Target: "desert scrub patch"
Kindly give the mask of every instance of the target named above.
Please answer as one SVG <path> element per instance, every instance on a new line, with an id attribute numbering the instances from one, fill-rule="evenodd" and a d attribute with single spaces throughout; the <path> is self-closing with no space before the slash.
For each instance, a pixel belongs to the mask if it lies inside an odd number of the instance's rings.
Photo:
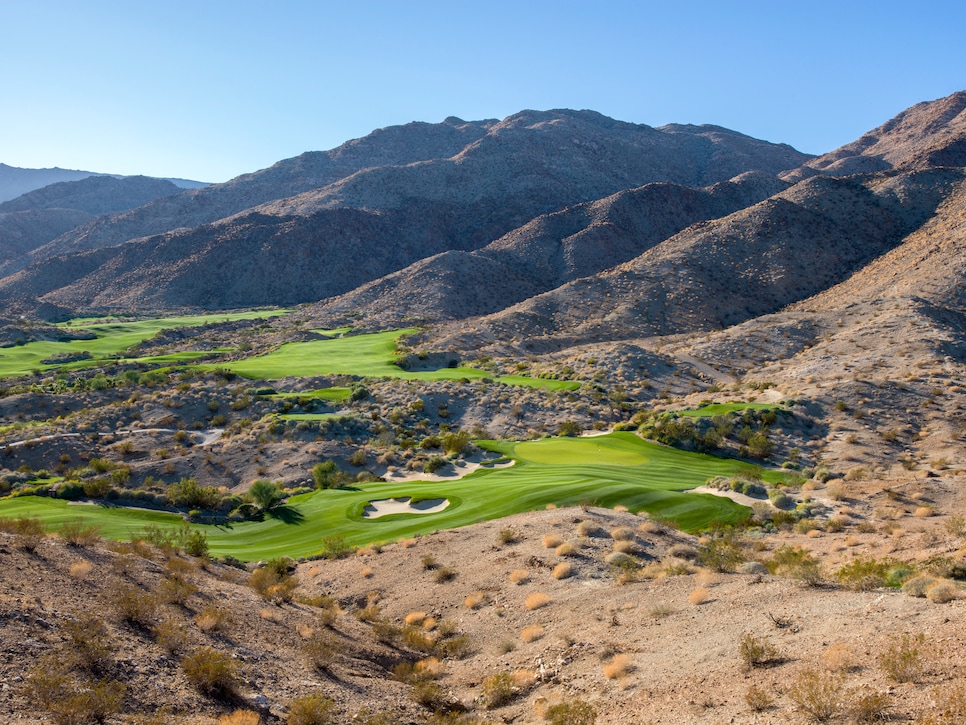
<path id="1" fill-rule="evenodd" d="M 208 605 L 199 612 L 195 618 L 195 623 L 202 632 L 206 634 L 210 634 L 223 631 L 231 625 L 233 618 L 230 610 L 216 605 Z"/>
<path id="2" fill-rule="evenodd" d="M 193 651 L 182 660 L 181 665 L 183 671 L 190 684 L 199 692 L 206 696 L 219 699 L 230 699 L 236 695 L 238 687 L 238 679 L 237 666 L 230 656 L 209 647 L 200 647 Z"/>
<path id="3" fill-rule="evenodd" d="M 958 588 L 954 582 L 947 580 L 938 580 L 925 589 L 925 596 L 930 602 L 937 603 L 946 603 L 958 598 Z"/>
<path id="4" fill-rule="evenodd" d="M 86 560 L 80 560 L 70 564 L 68 572 L 71 577 L 78 579 L 85 579 L 91 572 L 93 568 L 92 564 Z"/>
<path id="5" fill-rule="evenodd" d="M 435 570 L 433 578 L 436 583 L 446 583 L 451 581 L 456 578 L 457 572 L 454 568 L 447 566 L 441 566 Z"/>
<path id="6" fill-rule="evenodd" d="M 171 616 L 163 618 L 154 625 L 151 630 L 157 644 L 167 652 L 173 654 L 184 650 L 190 642 L 183 621 Z"/>
<path id="7" fill-rule="evenodd" d="M 611 538 L 616 541 L 632 541 L 635 537 L 635 532 L 633 528 L 629 526 L 621 526 L 611 530 L 610 533 Z"/>
<path id="8" fill-rule="evenodd" d="M 577 546 L 572 542 L 563 542 L 555 548 L 555 555 L 559 557 L 573 556 L 577 555 Z"/>
<path id="9" fill-rule="evenodd" d="M 524 642 L 529 643 L 537 640 L 543 637 L 545 633 L 545 628 L 541 625 L 538 624 L 525 627 L 521 632 L 520 637 Z"/>
<path id="10" fill-rule="evenodd" d="M 146 592 L 134 585 L 120 585 L 107 593 L 109 601 L 122 620 L 129 624 L 148 629 L 153 623 L 157 615 L 159 604 L 157 598 L 151 593 Z"/>
<path id="11" fill-rule="evenodd" d="M 260 725 L 261 721 L 261 717 L 257 712 L 250 710 L 243 710 L 239 709 L 229 714 L 223 715 L 218 719 L 218 725 Z"/>
<path id="12" fill-rule="evenodd" d="M 858 661 L 852 648 L 848 645 L 844 643 L 835 643 L 825 648 L 821 656 L 824 667 L 830 671 L 837 672 L 848 672 L 858 668 Z"/>
<path id="13" fill-rule="evenodd" d="M 532 594 L 525 599 L 525 607 L 529 610 L 535 610 L 543 607 L 547 605 L 551 602 L 550 596 L 545 593 L 538 592 Z"/>
<path id="14" fill-rule="evenodd" d="M 870 556 L 859 554 L 839 568 L 835 573 L 835 578 L 844 586 L 854 591 L 868 591 L 872 589 L 888 586 L 898 586 L 902 583 L 889 576 L 893 571 L 905 567 L 904 563 L 892 558 L 876 559 Z"/>
<path id="15" fill-rule="evenodd" d="M 782 658 L 778 650 L 768 638 L 757 636 L 750 632 L 745 634 L 739 639 L 738 654 L 746 669 L 765 667 L 780 662 Z"/>
<path id="16" fill-rule="evenodd" d="M 507 527 L 502 529 L 501 529 L 497 537 L 498 544 L 503 545 L 508 545 L 520 542 L 520 536 L 514 529 Z"/>
<path id="17" fill-rule="evenodd" d="M 879 667 L 888 678 L 898 683 L 909 682 L 918 682 L 924 673 L 927 665 L 927 643 L 924 635 L 920 633 L 915 635 L 904 634 L 900 637 L 893 637 L 879 655 L 877 659 Z"/>
<path id="18" fill-rule="evenodd" d="M 113 663 L 112 648 L 110 637 L 106 624 L 96 616 L 89 614 L 81 614 L 75 618 L 67 621 L 62 625 L 62 630 L 66 637 L 70 650 L 70 657 L 80 667 L 94 674 L 104 673 L 109 670 Z"/>
<path id="19" fill-rule="evenodd" d="M 818 669 L 808 668 L 801 672 L 788 688 L 788 696 L 795 705 L 797 709 L 815 722 L 825 722 L 836 716 L 843 707 L 844 689 L 844 677 L 840 674 L 824 672 Z"/>
<path id="20" fill-rule="evenodd" d="M 608 662 L 604 666 L 603 670 L 604 676 L 608 679 L 615 679 L 625 676 L 631 672 L 633 667 L 630 657 L 624 654 L 617 654 Z"/>
<path id="21" fill-rule="evenodd" d="M 552 572 L 552 578 L 559 580 L 566 579 L 572 577 L 575 573 L 575 567 L 569 562 L 561 562 L 555 566 Z"/>
<path id="22" fill-rule="evenodd" d="M 558 534 L 551 533 L 543 537 L 542 543 L 545 549 L 555 549 L 563 543 L 564 543 L 564 539 Z"/>
<path id="23" fill-rule="evenodd" d="M 521 568 L 512 570 L 509 575 L 509 580 L 513 583 L 519 585 L 528 582 L 530 578 L 529 571 L 526 569 Z"/>
<path id="24" fill-rule="evenodd" d="M 507 672 L 501 672 L 483 677 L 480 700 L 486 709 L 496 709 L 509 703 L 519 691 L 514 685 L 513 676 Z"/>
<path id="25" fill-rule="evenodd" d="M 744 698 L 746 703 L 751 710 L 755 712 L 760 712 L 771 709 L 774 705 L 775 700 L 767 690 L 755 684 L 751 684 L 746 691 Z"/>
<path id="26" fill-rule="evenodd" d="M 285 720 L 286 725 L 334 725 L 337 721 L 337 709 L 334 701 L 320 694 L 310 694 L 291 700 L 288 704 Z"/>
<path id="27" fill-rule="evenodd" d="M 595 725 L 597 718 L 597 710 L 587 702 L 579 700 L 571 700 L 549 706 L 544 715 L 545 721 L 551 725 Z"/>
<path id="28" fill-rule="evenodd" d="M 95 525 L 87 523 L 81 519 L 74 519 L 63 524 L 57 534 L 69 545 L 75 547 L 86 547 L 93 546 L 101 540 L 100 531 L 99 527 Z"/>
<path id="29" fill-rule="evenodd" d="M 487 596 L 483 591 L 478 591 L 467 596 L 464 601 L 464 605 L 471 610 L 476 610 L 483 606 L 487 600 Z"/>
<path id="30" fill-rule="evenodd" d="M 332 666 L 338 659 L 343 649 L 341 642 L 329 633 L 324 631 L 314 633 L 302 644 L 302 652 L 310 666 L 318 672 L 328 672 Z"/>
<path id="31" fill-rule="evenodd" d="M 708 589 L 703 587 L 699 587 L 691 591 L 688 596 L 688 601 L 693 605 L 701 605 L 706 603 L 710 597 L 710 593 Z"/>
<path id="32" fill-rule="evenodd" d="M 871 692 L 863 690 L 853 690 L 846 695 L 846 706 L 850 716 L 855 722 L 864 724 L 873 723 L 882 723 L 890 720 L 892 705 L 891 696 L 886 692 Z"/>
<path id="33" fill-rule="evenodd" d="M 411 626 L 420 626 L 427 617 L 426 613 L 422 611 L 414 611 L 407 614 L 404 619 L 404 624 Z"/>
<path id="34" fill-rule="evenodd" d="M 589 520 L 582 520 L 577 526 L 576 530 L 579 536 L 590 537 L 595 537 L 603 535 L 604 529 L 598 524 Z"/>

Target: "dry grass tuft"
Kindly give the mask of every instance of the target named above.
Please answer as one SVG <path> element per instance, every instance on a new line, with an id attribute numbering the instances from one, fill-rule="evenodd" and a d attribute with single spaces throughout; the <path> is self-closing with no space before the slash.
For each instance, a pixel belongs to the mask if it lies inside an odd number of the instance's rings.
<path id="1" fill-rule="evenodd" d="M 360 571 L 360 575 L 364 578 L 371 578 L 374 574 L 374 570 L 370 567 L 365 567 Z"/>
<path id="2" fill-rule="evenodd" d="M 634 539 L 635 535 L 634 529 L 628 526 L 620 526 L 610 531 L 611 538 L 616 541 L 630 541 Z"/>
<path id="3" fill-rule="evenodd" d="M 481 591 L 478 591 L 467 596 L 464 601 L 466 607 L 472 610 L 476 610 L 485 604 L 487 598 L 485 593 Z"/>
<path id="4" fill-rule="evenodd" d="M 577 527 L 577 533 L 581 536 L 592 537 L 600 535 L 603 533 L 603 528 L 594 522 L 588 520 L 584 520 L 579 523 Z"/>
<path id="5" fill-rule="evenodd" d="M 827 647 L 822 654 L 822 662 L 827 670 L 835 672 L 847 672 L 857 668 L 857 660 L 851 647 L 844 643 L 836 643 Z"/>
<path id="6" fill-rule="evenodd" d="M 545 606 L 551 602 L 550 596 L 544 593 L 537 592 L 527 597 L 525 601 L 525 605 L 528 610 L 535 610 Z"/>
<path id="7" fill-rule="evenodd" d="M 571 542 L 565 542 L 556 547 L 554 554 L 559 557 L 572 556 L 577 553 L 577 547 Z"/>
<path id="8" fill-rule="evenodd" d="M 914 516 L 921 518 L 930 517 L 934 515 L 936 510 L 931 506 L 918 506 L 914 512 Z"/>
<path id="9" fill-rule="evenodd" d="M 530 578 L 528 569 L 513 569 L 509 575 L 509 580 L 513 583 L 519 585 L 528 582 Z"/>
<path id="10" fill-rule="evenodd" d="M 84 560 L 80 560 L 69 565 L 69 575 L 74 578 L 79 579 L 84 579 L 89 575 L 93 568 L 91 562 Z"/>
<path id="11" fill-rule="evenodd" d="M 702 587 L 693 590 L 688 596 L 688 601 L 694 605 L 701 605 L 708 601 L 710 593 L 708 589 Z"/>
<path id="12" fill-rule="evenodd" d="M 571 577 L 575 572 L 573 565 L 569 562 L 560 562 L 553 570 L 552 575 L 554 579 L 561 580 Z"/>
<path id="13" fill-rule="evenodd" d="M 254 711 L 246 710 L 237 710 L 232 713 L 221 716 L 218 721 L 218 725 L 259 725 L 261 721 L 260 715 Z"/>
<path id="14" fill-rule="evenodd" d="M 543 637 L 545 633 L 544 627 L 538 624 L 539 625 L 531 625 L 524 628 L 521 632 L 521 639 L 525 642 L 529 643 L 537 640 Z"/>
<path id="15" fill-rule="evenodd" d="M 937 603 L 946 603 L 958 598 L 958 590 L 956 586 L 952 581 L 946 580 L 940 580 L 929 586 L 925 591 L 925 596 L 930 602 Z"/>
<path id="16" fill-rule="evenodd" d="M 414 626 L 421 625 L 425 620 L 427 616 L 425 612 L 419 611 L 414 611 L 407 614 L 404 619 L 406 625 Z"/>
<path id="17" fill-rule="evenodd" d="M 554 549 L 561 545 L 565 541 L 562 537 L 557 534 L 550 533 L 543 537 L 543 547 L 550 549 Z"/>
<path id="18" fill-rule="evenodd" d="M 604 676 L 608 679 L 615 679 L 627 675 L 633 668 L 632 662 L 628 656 L 623 654 L 617 654 L 608 663 L 604 665 Z"/>

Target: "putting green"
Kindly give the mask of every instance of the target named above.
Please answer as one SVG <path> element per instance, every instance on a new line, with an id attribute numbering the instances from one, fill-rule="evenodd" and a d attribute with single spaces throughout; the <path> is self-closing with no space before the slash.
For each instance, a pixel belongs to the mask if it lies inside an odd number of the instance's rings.
<path id="1" fill-rule="evenodd" d="M 722 497 L 686 493 L 716 475 L 735 476 L 746 463 L 683 451 L 645 441 L 627 431 L 590 438 L 557 438 L 526 442 L 480 441 L 480 446 L 514 459 L 515 465 L 504 468 L 483 468 L 459 480 L 428 482 L 366 482 L 347 489 L 311 492 L 293 498 L 274 517 L 224 526 L 199 526 L 206 534 L 213 554 L 254 560 L 283 556 L 302 557 L 320 553 L 326 536 L 336 534 L 353 546 L 383 542 L 543 508 L 550 504 L 563 506 L 589 502 L 608 507 L 620 505 L 673 520 L 685 530 L 698 531 L 713 522 L 736 523 L 750 515 L 750 510 Z M 101 526 L 106 537 L 127 538 L 150 522 L 164 526 L 181 524 L 179 518 L 170 514 L 84 505 L 80 506 L 49 498 L 19 497 L 0 501 L 0 516 L 37 515 L 54 527 L 77 516 Z M 367 520 L 362 514 L 368 501 L 403 497 L 449 499 L 450 506 L 435 514 L 394 514 Z M 781 471 L 765 471 L 766 480 L 779 480 Z"/>
<path id="2" fill-rule="evenodd" d="M 719 415 L 724 415 L 735 412 L 740 412 L 748 409 L 757 410 L 785 410 L 784 406 L 778 404 L 760 403 L 713 403 L 696 409 L 675 411 L 678 415 L 686 417 L 711 417 Z"/>
<path id="3" fill-rule="evenodd" d="M 209 368 L 222 367 L 249 379 L 273 380 L 288 377 L 301 377 L 340 374 L 344 375 L 400 378 L 410 380 L 481 380 L 487 377 L 503 383 L 553 390 L 574 390 L 580 386 L 577 382 L 510 375 L 506 376 L 494 376 L 484 371 L 471 368 L 443 368 L 432 371 L 408 372 L 393 364 L 397 357 L 395 341 L 400 337 L 418 332 L 413 328 L 319 340 L 288 343 L 269 353 L 225 364 L 201 366 Z"/>
<path id="4" fill-rule="evenodd" d="M 145 320 L 96 323 L 84 325 L 82 320 L 75 320 L 61 326 L 73 329 L 85 329 L 96 335 L 96 339 L 63 341 L 37 341 L 18 346 L 0 349 L 0 377 L 17 376 L 29 374 L 34 370 L 71 369 L 99 366 L 136 344 L 152 337 L 163 329 L 172 329 L 246 319 L 256 319 L 287 314 L 288 310 L 261 310 L 255 311 L 151 319 Z M 76 354 L 84 351 L 89 352 L 92 358 L 70 363 L 44 364 L 40 361 L 57 354 Z M 177 360 L 189 359 L 195 353 L 178 353 Z"/>

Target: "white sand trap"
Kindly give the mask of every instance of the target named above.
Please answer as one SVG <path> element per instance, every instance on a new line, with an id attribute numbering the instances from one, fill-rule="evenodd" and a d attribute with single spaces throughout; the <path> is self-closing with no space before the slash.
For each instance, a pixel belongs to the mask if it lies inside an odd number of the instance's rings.
<path id="1" fill-rule="evenodd" d="M 363 518 L 376 518 L 387 515 L 400 513 L 423 514 L 435 513 L 446 509 L 449 505 L 449 500 L 444 498 L 424 499 L 412 505 L 410 497 L 370 501 L 363 510 Z"/>

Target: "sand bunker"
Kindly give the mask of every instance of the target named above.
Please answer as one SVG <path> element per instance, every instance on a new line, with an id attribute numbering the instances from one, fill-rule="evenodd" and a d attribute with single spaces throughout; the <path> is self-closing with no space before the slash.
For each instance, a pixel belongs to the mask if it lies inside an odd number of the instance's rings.
<path id="1" fill-rule="evenodd" d="M 444 498 L 425 499 L 412 504 L 409 497 L 370 501 L 365 507 L 362 514 L 364 518 L 376 518 L 387 515 L 400 513 L 423 514 L 435 513 L 443 510 L 449 506 L 449 500 Z"/>

